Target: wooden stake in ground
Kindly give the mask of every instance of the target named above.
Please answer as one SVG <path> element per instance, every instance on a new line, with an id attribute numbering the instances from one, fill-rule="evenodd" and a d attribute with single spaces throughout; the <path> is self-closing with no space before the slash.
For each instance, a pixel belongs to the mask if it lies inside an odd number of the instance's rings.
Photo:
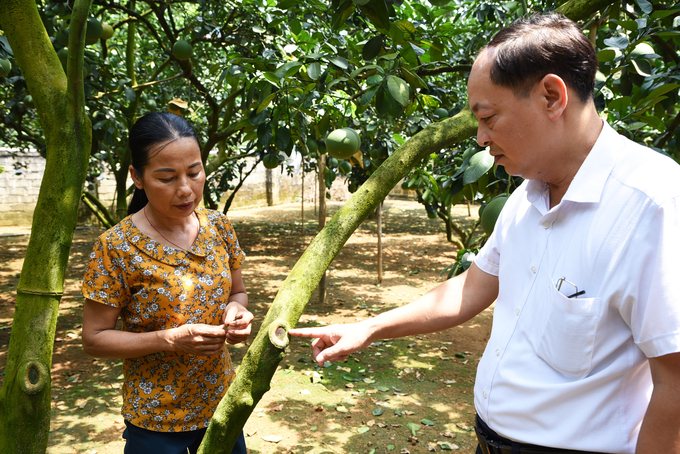
<path id="1" fill-rule="evenodd" d="M 377 256 L 378 278 L 378 284 L 382 284 L 383 274 L 383 264 L 382 241 L 382 211 L 383 201 L 377 206 Z"/>
<path id="2" fill-rule="evenodd" d="M 325 171 L 326 155 L 319 155 L 318 162 L 318 179 L 319 189 L 318 193 L 319 203 L 319 232 L 326 226 L 326 190 L 325 177 L 324 175 Z M 325 301 L 326 285 L 326 279 L 327 273 L 324 271 L 318 286 L 319 296 L 318 304 L 323 307 Z"/>
<path id="3" fill-rule="evenodd" d="M 301 201 L 301 230 L 302 240 L 304 244 L 305 231 L 304 222 L 304 210 L 305 180 L 304 162 L 304 158 L 303 156 L 302 169 L 302 178 Z"/>

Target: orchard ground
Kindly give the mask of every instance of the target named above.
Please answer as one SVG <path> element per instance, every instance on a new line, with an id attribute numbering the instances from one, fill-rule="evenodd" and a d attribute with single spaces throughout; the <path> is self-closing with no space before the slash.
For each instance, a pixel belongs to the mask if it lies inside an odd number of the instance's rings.
<path id="1" fill-rule="evenodd" d="M 311 358 L 310 339 L 294 338 L 272 381 L 271 389 L 258 403 L 244 429 L 250 454 L 291 453 L 322 454 L 363 453 L 414 453 L 451 450 L 472 454 L 475 448 L 473 390 L 476 367 L 490 332 L 492 309 L 487 310 L 466 324 L 440 333 L 377 342 L 343 362 L 319 368 Z M 377 281 L 377 221 L 368 219 L 353 235 L 328 269 L 326 302 L 322 306 L 314 295 L 297 326 L 316 326 L 357 321 L 410 302 L 445 280 L 439 272 L 454 261 L 457 250 L 446 240 L 442 221 L 428 220 L 424 208 L 414 201 L 386 200 L 383 211 L 384 276 L 381 285 Z M 114 454 L 123 452 L 121 404 L 122 361 L 89 358 L 81 348 L 82 298 L 79 285 L 94 240 L 103 230 L 80 227 L 75 234 L 57 328 L 52 370 L 52 412 L 48 453 Z M 248 258 L 242 270 L 255 318 L 254 333 L 286 276 L 316 233 L 314 206 L 306 205 L 303 236 L 300 204 L 233 211 L 228 213 Z M 3 378 L 19 275 L 28 240 L 28 228 L 4 228 L 0 237 L 0 381 Z M 230 348 L 237 365 L 248 346 Z M 456 207 L 460 221 L 470 222 L 467 206 Z M 332 216 L 341 204 L 330 202 L 328 214 Z"/>

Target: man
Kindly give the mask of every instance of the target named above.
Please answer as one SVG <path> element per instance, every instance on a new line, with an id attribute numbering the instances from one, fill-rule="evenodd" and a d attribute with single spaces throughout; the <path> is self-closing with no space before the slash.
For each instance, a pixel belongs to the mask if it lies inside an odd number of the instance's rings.
<path id="1" fill-rule="evenodd" d="M 509 173 L 527 179 L 509 198 L 491 237 L 467 272 L 444 283 L 412 303 L 355 324 L 291 330 L 291 335 L 317 337 L 312 348 L 317 362 L 338 361 L 375 340 L 438 331 L 466 322 L 496 301 L 492 333 L 476 374 L 475 402 L 480 453 L 590 452 L 656 454 L 680 453 L 680 292 L 674 284 L 679 267 L 675 259 L 680 253 L 680 166 L 670 159 L 625 139 L 599 118 L 592 99 L 597 65 L 595 52 L 579 28 L 563 16 L 552 14 L 518 21 L 502 31 L 481 52 L 470 73 L 468 91 L 470 106 L 479 120 L 477 139 Z"/>

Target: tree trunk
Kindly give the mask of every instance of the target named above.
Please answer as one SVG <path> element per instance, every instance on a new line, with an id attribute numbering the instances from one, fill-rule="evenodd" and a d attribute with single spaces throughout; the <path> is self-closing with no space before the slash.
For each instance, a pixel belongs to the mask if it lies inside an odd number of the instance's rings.
<path id="1" fill-rule="evenodd" d="M 46 451 L 50 426 L 51 392 L 50 372 L 59 301 L 62 295 L 65 271 L 77 218 L 77 213 L 87 169 L 91 144 L 91 124 L 84 110 L 83 65 L 85 26 L 91 0 L 76 0 L 71 17 L 67 71 L 71 76 L 67 78 L 45 30 L 33 0 L 4 0 L 0 13 L 0 23 L 10 44 L 34 101 L 45 136 L 47 148 L 46 165 L 33 220 L 32 231 L 21 273 L 3 386 L 0 392 L 0 452 L 37 454 Z"/>
<path id="2" fill-rule="evenodd" d="M 288 341 L 287 331 L 295 326 L 325 271 L 352 233 L 389 193 L 396 184 L 418 163 L 428 155 L 476 134 L 477 121 L 468 108 L 456 116 L 437 123 L 433 123 L 409 140 L 384 162 L 333 217 L 326 226 L 315 238 L 298 261 L 283 284 L 264 320 L 261 328 L 242 361 L 239 371 L 213 417 L 203 442 L 198 452 L 202 454 L 229 454 L 255 406 L 270 386 L 270 381 L 283 357 Z"/>
<path id="3" fill-rule="evenodd" d="M 266 184 L 266 194 L 267 206 L 274 206 L 273 178 L 273 173 L 272 169 L 266 169 L 265 175 L 266 177 L 265 186 Z"/>

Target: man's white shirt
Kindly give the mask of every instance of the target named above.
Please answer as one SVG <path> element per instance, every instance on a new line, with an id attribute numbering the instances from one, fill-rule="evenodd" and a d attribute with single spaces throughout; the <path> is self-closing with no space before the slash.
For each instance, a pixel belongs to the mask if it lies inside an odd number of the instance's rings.
<path id="1" fill-rule="evenodd" d="M 511 195 L 490 238 L 475 261 L 480 270 L 499 277 L 499 296 L 495 305 L 492 334 L 478 368 L 475 390 L 475 404 L 478 415 L 499 435 L 526 443 L 569 449 L 615 453 L 633 453 L 642 420 L 651 395 L 652 383 L 647 358 L 680 352 L 680 167 L 671 159 L 622 137 L 605 123 L 602 132 L 559 205 L 549 210 L 549 191 L 543 181 L 527 181 Z M 571 296 L 578 291 L 586 291 L 580 296 Z"/>

